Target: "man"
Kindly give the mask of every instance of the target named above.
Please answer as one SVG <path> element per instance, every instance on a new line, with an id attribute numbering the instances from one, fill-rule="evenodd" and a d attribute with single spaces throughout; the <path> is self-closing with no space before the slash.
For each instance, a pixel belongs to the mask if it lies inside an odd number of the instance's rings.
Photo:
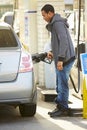
<path id="1" fill-rule="evenodd" d="M 49 112 L 47 113 L 51 116 L 49 117 L 64 116 L 70 115 L 69 114 L 69 109 L 68 105 L 69 91 L 68 82 L 70 71 L 73 65 L 75 58 L 75 53 L 73 44 L 68 30 L 69 26 L 66 19 L 63 18 L 59 15 L 61 14 L 56 14 L 53 6 L 49 4 L 47 4 L 42 7 L 41 11 L 43 18 L 48 24 L 46 26 L 47 30 L 51 32 L 51 43 L 52 51 L 48 52 L 47 56 L 49 59 L 52 58 L 54 59 L 56 71 L 56 90 L 58 94 L 55 100 L 55 102 L 57 105 L 55 109 L 51 112 Z"/>

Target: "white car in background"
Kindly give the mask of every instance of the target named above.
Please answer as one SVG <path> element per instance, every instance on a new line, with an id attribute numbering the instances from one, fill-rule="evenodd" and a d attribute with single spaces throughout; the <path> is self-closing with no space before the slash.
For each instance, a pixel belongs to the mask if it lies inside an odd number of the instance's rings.
<path id="1" fill-rule="evenodd" d="M 14 12 L 10 11 L 9 12 L 5 12 L 2 16 L 0 20 L 0 21 L 5 22 L 12 26 L 13 26 L 14 18 Z"/>
<path id="2" fill-rule="evenodd" d="M 19 106 L 19 108 L 21 116 L 34 116 L 35 112 L 36 114 L 37 98 L 37 90 L 34 84 L 34 79 L 33 64 L 31 56 L 31 54 L 25 50 L 23 48 L 20 42 L 18 37 L 15 33 L 11 26 L 9 24 L 0 22 L 0 27 L 0 104 L 7 104 L 15 106 Z"/>
<path id="3" fill-rule="evenodd" d="M 13 30 L 14 28 L 15 33 L 19 35 L 19 17 L 16 15 L 18 15 L 16 11 L 15 12 L 11 11 L 8 11 L 4 13 L 0 19 L 1 22 L 5 22 L 12 26 Z M 17 19 L 17 17 L 18 17 L 18 18 Z"/>

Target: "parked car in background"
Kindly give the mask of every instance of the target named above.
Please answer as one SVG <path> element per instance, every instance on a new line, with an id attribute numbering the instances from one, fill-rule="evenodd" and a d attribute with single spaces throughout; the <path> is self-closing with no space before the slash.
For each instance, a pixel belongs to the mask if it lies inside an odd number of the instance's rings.
<path id="1" fill-rule="evenodd" d="M 6 12 L 2 15 L 1 20 L 2 21 L 7 23 L 11 25 L 12 26 L 13 26 L 14 18 L 14 12 L 13 11 L 10 11 Z"/>
<path id="2" fill-rule="evenodd" d="M 37 98 L 37 90 L 34 84 L 34 79 L 33 64 L 31 56 L 31 54 L 24 49 L 20 42 L 18 37 L 12 28 L 9 24 L 0 22 L 0 104 L 7 104 L 15 106 L 19 106 L 19 108 L 21 116 L 34 116 L 35 112 L 36 114 Z"/>
<path id="3" fill-rule="evenodd" d="M 15 12 L 11 11 L 6 11 L 8 12 L 5 12 L 2 16 L 0 20 L 1 22 L 5 22 L 9 24 L 9 26 L 10 24 L 13 29 L 14 29 L 15 33 L 19 35 L 19 22 L 17 16 L 18 18 L 16 10 Z"/>

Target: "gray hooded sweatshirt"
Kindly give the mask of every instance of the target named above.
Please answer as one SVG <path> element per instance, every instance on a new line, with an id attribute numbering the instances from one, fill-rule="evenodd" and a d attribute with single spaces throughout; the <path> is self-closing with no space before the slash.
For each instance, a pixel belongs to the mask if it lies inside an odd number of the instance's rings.
<path id="1" fill-rule="evenodd" d="M 63 18 L 58 14 L 55 14 L 50 22 L 51 23 L 48 23 L 46 27 L 49 32 L 50 30 L 51 34 L 51 43 L 53 55 L 55 63 L 56 66 L 58 61 L 63 61 L 64 66 L 65 65 L 69 63 L 71 61 L 75 59 L 75 53 L 73 44 L 68 30 L 69 26 L 67 22 L 67 19 Z"/>

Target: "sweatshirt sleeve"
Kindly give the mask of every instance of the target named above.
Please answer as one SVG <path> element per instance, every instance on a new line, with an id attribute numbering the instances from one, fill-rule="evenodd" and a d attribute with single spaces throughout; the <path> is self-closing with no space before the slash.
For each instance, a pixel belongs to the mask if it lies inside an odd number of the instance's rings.
<path id="1" fill-rule="evenodd" d="M 58 60 L 60 61 L 64 61 L 65 58 L 68 45 L 68 40 L 66 32 L 66 28 L 64 23 L 60 21 L 56 22 L 55 22 L 54 26 L 55 28 L 55 32 L 58 39 L 58 43 L 55 44 L 58 44 L 59 48 L 58 50 L 59 50 Z"/>

